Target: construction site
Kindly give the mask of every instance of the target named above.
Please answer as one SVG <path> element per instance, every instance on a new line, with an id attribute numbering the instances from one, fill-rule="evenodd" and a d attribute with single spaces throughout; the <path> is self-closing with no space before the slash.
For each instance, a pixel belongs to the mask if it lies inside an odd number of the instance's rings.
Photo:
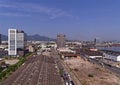
<path id="1" fill-rule="evenodd" d="M 73 74 L 78 78 L 82 85 L 120 85 L 120 77 L 116 74 L 113 72 L 109 70 L 102 66 L 98 65 L 94 63 L 92 63 L 86 59 L 84 59 L 80 57 L 79 58 L 75 58 L 64 60 L 64 64 L 66 64 L 66 65 Z"/>

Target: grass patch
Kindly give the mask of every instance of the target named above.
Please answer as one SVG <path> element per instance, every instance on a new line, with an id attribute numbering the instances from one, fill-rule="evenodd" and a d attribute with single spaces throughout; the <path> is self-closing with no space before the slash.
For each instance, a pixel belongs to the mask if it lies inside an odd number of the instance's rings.
<path id="1" fill-rule="evenodd" d="M 63 69 L 60 69 L 59 72 L 62 77 L 64 73 Z"/>
<path id="2" fill-rule="evenodd" d="M 75 71 L 79 71 L 76 67 L 74 70 Z"/>
<path id="3" fill-rule="evenodd" d="M 94 75 L 92 74 L 88 74 L 88 77 L 94 77 Z"/>
<path id="4" fill-rule="evenodd" d="M 29 53 L 24 56 L 19 58 L 19 62 L 15 64 L 10 66 L 4 71 L 0 72 L 0 82 L 1 82 L 5 79 L 15 71 L 17 70 L 15 69 L 18 69 L 25 61 L 27 57 L 31 55 L 31 53 Z"/>

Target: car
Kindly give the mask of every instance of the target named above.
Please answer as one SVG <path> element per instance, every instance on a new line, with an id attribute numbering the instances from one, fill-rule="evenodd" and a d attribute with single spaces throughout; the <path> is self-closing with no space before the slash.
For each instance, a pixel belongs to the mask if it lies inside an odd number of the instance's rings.
<path id="1" fill-rule="evenodd" d="M 73 81 L 70 81 L 70 85 L 75 85 Z"/>
<path id="2" fill-rule="evenodd" d="M 69 85 L 69 83 L 67 82 L 65 82 L 65 85 Z"/>
<path id="3" fill-rule="evenodd" d="M 106 64 L 110 67 L 112 67 L 112 65 L 108 64 Z"/>

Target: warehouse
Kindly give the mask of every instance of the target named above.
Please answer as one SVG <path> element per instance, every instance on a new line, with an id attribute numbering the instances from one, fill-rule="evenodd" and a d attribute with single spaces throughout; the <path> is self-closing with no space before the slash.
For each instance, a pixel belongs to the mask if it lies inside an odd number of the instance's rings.
<path id="1" fill-rule="evenodd" d="M 102 56 L 102 52 L 101 54 L 100 52 L 96 50 L 97 51 L 91 50 L 84 50 L 80 52 L 84 54 L 85 54 L 86 57 L 93 58 L 102 58 L 103 54 Z"/>
<path id="2" fill-rule="evenodd" d="M 120 62 L 120 54 L 111 53 L 113 54 L 107 53 L 103 53 L 105 59 L 108 59 L 114 61 Z"/>

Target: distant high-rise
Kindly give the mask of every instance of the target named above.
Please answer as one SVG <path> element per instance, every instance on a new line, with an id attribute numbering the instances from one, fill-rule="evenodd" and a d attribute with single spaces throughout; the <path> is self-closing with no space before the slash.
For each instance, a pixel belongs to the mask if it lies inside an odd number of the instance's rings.
<path id="1" fill-rule="evenodd" d="M 95 37 L 94 41 L 94 45 L 96 45 L 96 43 L 97 39 Z"/>
<path id="2" fill-rule="evenodd" d="M 24 31 L 22 31 L 15 29 L 9 29 L 8 32 L 8 54 L 10 55 L 14 55 L 12 56 L 17 55 L 17 49 L 24 49 L 25 38 L 24 35 Z"/>
<path id="3" fill-rule="evenodd" d="M 1 37 L 1 33 L 0 35 L 0 46 L 2 42 Z"/>
<path id="4" fill-rule="evenodd" d="M 56 40 L 57 44 L 57 47 L 60 48 L 65 47 L 66 38 L 65 40 L 66 36 L 62 34 L 58 34 L 60 35 L 57 35 L 57 42 Z"/>

